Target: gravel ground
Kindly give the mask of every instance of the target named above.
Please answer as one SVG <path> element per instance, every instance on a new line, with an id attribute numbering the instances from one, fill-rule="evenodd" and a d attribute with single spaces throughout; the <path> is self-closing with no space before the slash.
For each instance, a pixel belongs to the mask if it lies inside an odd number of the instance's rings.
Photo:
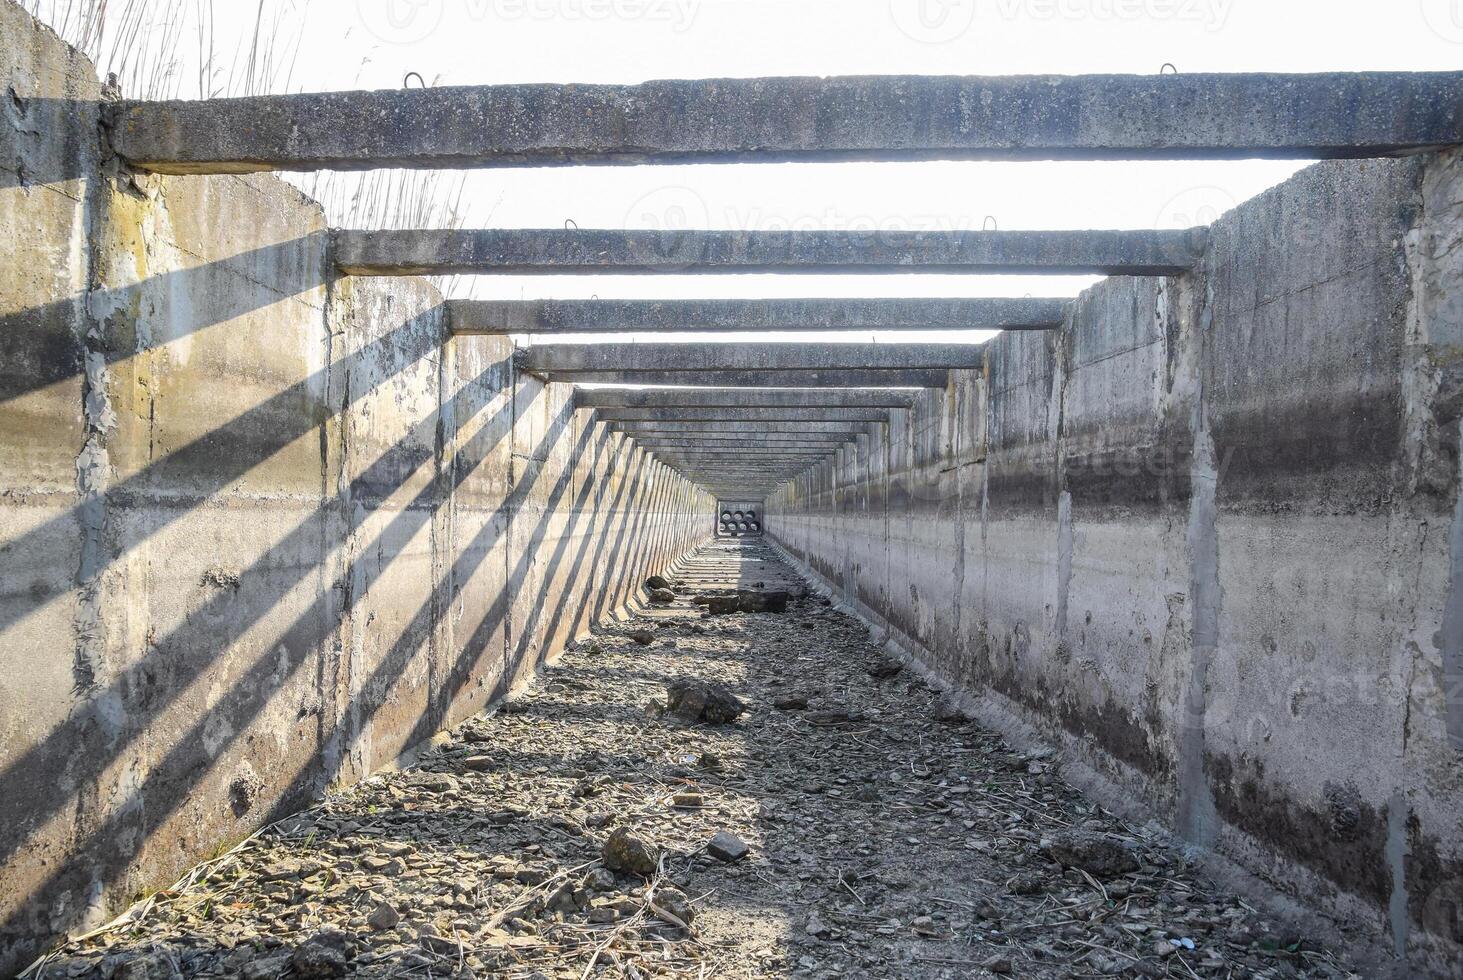
<path id="1" fill-rule="evenodd" d="M 788 568 L 756 542 L 711 544 L 677 568 L 669 604 L 577 644 L 526 693 L 440 737 L 415 768 L 375 777 L 265 831 L 132 909 L 114 925 L 33 965 L 30 976 L 127 978 L 218 977 L 865 977 L 1355 977 L 1326 951 L 1207 881 L 1155 827 L 1128 827 L 1065 785 L 1052 755 L 1014 753 L 873 646 L 864 627 L 814 597 L 794 598 L 783 613 L 710 615 L 691 601 L 698 594 L 804 589 Z"/>

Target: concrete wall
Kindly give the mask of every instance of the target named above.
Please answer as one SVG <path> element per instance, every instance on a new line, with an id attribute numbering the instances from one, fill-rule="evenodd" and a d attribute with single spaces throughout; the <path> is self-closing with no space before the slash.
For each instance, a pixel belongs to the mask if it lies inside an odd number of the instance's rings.
<path id="1" fill-rule="evenodd" d="M 95 69 L 8 2 L 0 4 L 0 56 L 10 90 L 0 100 L 0 760 L 0 976 L 19 968 L 51 937 L 97 924 L 215 849 L 383 765 L 501 695 L 572 638 L 635 599 L 642 580 L 712 534 L 714 501 L 570 404 L 568 390 L 516 375 L 503 339 L 448 337 L 438 293 L 424 280 L 335 279 L 321 209 L 272 176 L 158 178 L 124 172 L 104 157 Z"/>
<path id="2" fill-rule="evenodd" d="M 1219 221 L 1199 271 L 1179 278 L 1106 280 L 1083 295 L 1061 332 L 1004 334 L 990 345 L 983 372 L 968 372 L 767 501 L 769 534 L 869 620 L 975 703 L 987 721 L 1059 742 L 1073 774 L 1137 813 L 1155 812 L 1190 840 L 1211 847 L 1306 902 L 1365 926 L 1422 971 L 1450 974 L 1463 954 L 1463 749 L 1463 683 L 1463 526 L 1459 498 L 1459 416 L 1463 406 L 1463 160 L 1453 155 L 1316 165 Z"/>

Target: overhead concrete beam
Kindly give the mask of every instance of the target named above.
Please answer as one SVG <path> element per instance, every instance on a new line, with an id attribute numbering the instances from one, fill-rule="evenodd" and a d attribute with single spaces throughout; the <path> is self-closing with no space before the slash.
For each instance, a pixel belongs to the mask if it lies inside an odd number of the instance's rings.
<path id="1" fill-rule="evenodd" d="M 760 445 L 749 441 L 746 445 L 730 448 L 696 446 L 684 447 L 662 447 L 656 450 L 658 454 L 668 457 L 701 457 L 753 462 L 758 462 L 774 458 L 794 458 L 824 456 L 838 452 L 842 447 L 836 444 L 813 447 L 783 447 Z"/>
<path id="2" fill-rule="evenodd" d="M 711 419 L 701 420 L 630 421 L 615 423 L 615 428 L 632 435 L 643 433 L 727 433 L 744 434 L 750 432 L 771 434 L 782 433 L 798 435 L 814 433 L 862 434 L 872 431 L 871 426 L 878 423 L 851 421 L 792 421 L 776 419 L 755 420 Z"/>
<path id="3" fill-rule="evenodd" d="M 578 389 L 574 393 L 575 408 L 619 409 L 753 408 L 820 407 L 843 408 L 911 408 L 916 397 L 911 393 L 879 390 L 680 389 Z"/>
<path id="4" fill-rule="evenodd" d="M 637 437 L 636 442 L 644 448 L 660 450 L 670 453 L 690 451 L 702 452 L 731 453 L 746 449 L 760 452 L 805 453 L 832 452 L 854 444 L 857 437 L 849 437 L 842 441 L 787 443 L 768 442 L 754 435 L 739 439 L 692 439 L 668 441 L 648 439 Z"/>
<path id="5" fill-rule="evenodd" d="M 629 408 L 621 409 L 601 408 L 593 410 L 597 418 L 607 421 L 641 422 L 650 421 L 798 421 L 888 422 L 890 415 L 887 409 L 867 408 L 688 408 L 684 409 L 662 408 Z M 827 389 L 831 392 L 840 389 Z"/>
<path id="6" fill-rule="evenodd" d="M 858 437 L 852 434 L 799 438 L 774 436 L 758 433 L 750 433 L 740 437 L 711 437 L 692 434 L 672 435 L 638 434 L 634 436 L 636 442 L 645 447 L 661 447 L 669 449 L 692 448 L 737 449 L 751 445 L 770 448 L 811 449 L 834 447 L 854 443 Z"/>
<path id="7" fill-rule="evenodd" d="M 333 233 L 336 266 L 347 274 L 373 276 L 481 274 L 848 273 L 897 273 L 1070 274 L 1161 276 L 1179 274 L 1192 268 L 1207 243 L 1207 230 L 929 231 L 925 232 L 833 231 L 648 231 L 553 229 L 340 230 Z"/>
<path id="8" fill-rule="evenodd" d="M 693 385 L 760 388 L 778 387 L 873 388 L 882 387 L 905 388 L 945 388 L 949 380 L 949 372 L 943 369 L 799 370 L 701 371 L 689 370 L 636 370 L 616 369 L 562 373 L 549 370 L 538 375 L 545 380 L 577 383 Z"/>
<path id="9" fill-rule="evenodd" d="M 985 344 L 747 343 L 590 343 L 537 345 L 518 350 L 514 356 L 518 367 L 528 373 L 561 375 L 610 370 L 661 371 L 769 371 L 908 370 L 977 368 L 983 364 Z"/>
<path id="10" fill-rule="evenodd" d="M 745 450 L 697 449 L 658 449 L 653 451 L 657 457 L 665 461 L 715 463 L 732 463 L 775 466 L 793 462 L 822 459 L 837 454 L 835 449 L 813 450 L 779 450 L 750 447 Z"/>
<path id="11" fill-rule="evenodd" d="M 236 173 L 266 170 L 474 167 L 808 160 L 1111 159 L 1370 157 L 1463 143 L 1463 76 L 1458 73 L 1378 73 L 1030 76 L 867 76 L 652 81 L 637 86 L 544 84 L 401 89 L 164 102 L 125 102 L 113 109 L 109 129 L 114 150 L 137 167 L 168 173 Z"/>
<path id="12" fill-rule="evenodd" d="M 1021 330 L 1057 328 L 1063 321 L 1070 301 L 1064 299 L 899 298 L 886 299 L 528 300 L 452 300 L 448 304 L 451 330 L 456 335 L 596 333 L 634 332 L 787 331 L 804 332 L 980 329 Z"/>
<path id="13" fill-rule="evenodd" d="M 722 473 L 718 469 L 704 470 L 691 467 L 671 467 L 689 480 L 724 479 L 730 481 L 782 481 L 792 479 L 811 468 L 809 464 L 778 471 L 760 471 L 740 473 Z"/>

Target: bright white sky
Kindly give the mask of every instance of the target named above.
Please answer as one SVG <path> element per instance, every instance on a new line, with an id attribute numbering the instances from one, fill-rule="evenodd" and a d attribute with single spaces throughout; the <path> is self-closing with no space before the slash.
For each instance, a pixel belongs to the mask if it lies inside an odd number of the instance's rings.
<path id="1" fill-rule="evenodd" d="M 413 70 L 437 85 L 528 82 L 631 82 L 673 77 L 906 73 L 918 74 L 1157 73 L 1166 62 L 1183 71 L 1456 70 L 1463 66 L 1463 0 L 313 0 L 303 16 L 301 54 L 291 89 L 397 88 Z M 1003 229 L 1185 227 L 1204 222 L 1292 174 L 1300 163 L 1241 162 L 818 164 L 480 170 L 467 179 L 468 224 L 476 226 L 560 227 L 570 218 L 581 227 L 838 228 L 980 228 L 988 215 Z M 496 298 L 678 297 L 721 296 L 1073 295 L 1094 280 L 1080 277 L 892 276 L 702 276 L 477 277 L 457 293 Z M 253 2 L 217 14 L 220 34 L 253 17 Z M 984 340 L 966 333 L 917 339 Z"/>

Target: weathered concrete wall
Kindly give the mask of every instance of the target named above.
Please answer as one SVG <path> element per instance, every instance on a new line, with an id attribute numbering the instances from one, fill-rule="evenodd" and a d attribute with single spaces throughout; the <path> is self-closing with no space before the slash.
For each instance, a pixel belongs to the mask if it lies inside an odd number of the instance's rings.
<path id="1" fill-rule="evenodd" d="M 769 533 L 875 625 L 972 698 L 990 722 L 1038 732 L 1063 746 L 1071 769 L 1119 804 L 1130 801 L 1314 906 L 1362 923 L 1410 959 L 1404 970 L 1452 975 L 1463 949 L 1463 741 L 1448 744 L 1463 722 L 1463 523 L 1459 519 L 1459 430 L 1463 321 L 1463 157 L 1318 164 L 1223 218 L 1197 272 L 1174 278 L 1108 280 L 1085 293 L 1060 333 L 1005 333 L 991 345 L 983 372 L 968 372 L 767 501 Z"/>
<path id="2" fill-rule="evenodd" d="M 50 937 L 96 924 L 218 847 L 302 805 L 331 784 L 359 779 L 503 694 L 577 634 L 636 599 L 639 583 L 711 534 L 714 502 L 570 403 L 569 390 L 517 375 L 505 340 L 449 337 L 439 294 L 423 280 L 334 279 L 321 209 L 272 177 L 154 177 L 128 174 L 103 158 L 95 69 L 8 2 L 0 5 L 0 54 L 10 89 L 0 104 L 0 552 L 0 976 L 19 968 Z"/>

